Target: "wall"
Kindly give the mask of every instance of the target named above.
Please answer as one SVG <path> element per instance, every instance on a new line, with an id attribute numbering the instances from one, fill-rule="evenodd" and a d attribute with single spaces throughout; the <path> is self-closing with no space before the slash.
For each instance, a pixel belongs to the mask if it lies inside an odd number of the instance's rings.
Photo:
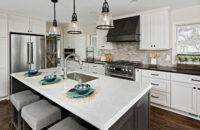
<path id="1" fill-rule="evenodd" d="M 149 64 L 150 62 L 149 54 L 152 53 L 157 53 L 160 55 L 158 59 L 158 64 L 162 66 L 175 66 L 175 64 L 172 64 L 175 59 L 176 59 L 174 53 L 172 52 L 176 51 L 175 46 L 175 41 L 173 40 L 176 36 L 174 32 L 173 31 L 173 25 L 176 23 L 185 22 L 189 23 L 193 21 L 199 21 L 200 24 L 200 14 L 199 16 L 200 9 L 200 5 L 196 6 L 171 10 L 170 13 L 170 23 L 171 21 L 170 29 L 170 41 L 172 45 L 172 49 L 164 51 L 143 51 L 139 50 L 139 43 L 113 43 L 113 48 L 115 48 L 116 49 L 108 50 L 102 50 L 102 53 L 106 53 L 104 54 L 111 53 L 113 56 L 113 60 L 123 60 L 138 61 L 142 61 L 144 65 L 145 64 Z M 166 60 L 168 54 L 170 56 L 170 60 Z"/>

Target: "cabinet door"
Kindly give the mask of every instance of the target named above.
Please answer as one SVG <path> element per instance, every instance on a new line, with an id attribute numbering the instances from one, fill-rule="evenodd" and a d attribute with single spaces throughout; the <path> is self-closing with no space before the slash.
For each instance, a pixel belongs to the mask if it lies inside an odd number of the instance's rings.
<path id="1" fill-rule="evenodd" d="M 160 12 L 152 14 L 151 17 L 151 34 L 150 32 L 151 36 L 151 46 L 153 46 L 153 49 L 156 50 L 168 49 L 169 47 L 169 39 L 168 41 L 169 37 L 168 32 L 169 32 L 168 27 L 169 29 L 168 20 L 168 12 L 166 11 L 162 12 Z"/>
<path id="2" fill-rule="evenodd" d="M 197 113 L 200 117 L 200 88 L 199 86 L 197 93 L 197 98 L 198 96 L 197 101 Z"/>
<path id="3" fill-rule="evenodd" d="M 0 38 L 0 62 L 1 60 L 0 69 L 0 97 L 4 97 L 8 95 L 8 70 L 7 72 L 8 68 L 7 69 L 8 65 L 7 63 L 9 62 L 7 61 L 8 59 L 7 51 L 8 49 L 7 38 Z"/>
<path id="4" fill-rule="evenodd" d="M 30 33 L 35 34 L 41 34 L 45 35 L 46 33 L 46 22 L 44 20 L 38 19 L 30 18 Z"/>
<path id="5" fill-rule="evenodd" d="M 0 12 L 0 37 L 7 37 L 8 33 L 7 32 L 7 15 L 5 14 L 1 14 Z"/>
<path id="6" fill-rule="evenodd" d="M 29 33 L 29 17 L 23 16 L 11 15 L 9 18 L 9 31 L 12 32 L 27 33 Z"/>
<path id="7" fill-rule="evenodd" d="M 151 18 L 151 15 L 142 15 L 140 16 L 141 22 L 141 29 L 140 27 L 141 33 L 140 31 L 141 35 L 140 49 L 144 49 L 144 50 L 148 49 L 147 50 L 152 48 L 151 41 L 151 34 L 150 36 L 151 32 L 151 20 L 150 22 Z"/>
<path id="8" fill-rule="evenodd" d="M 196 90 L 198 86 L 193 84 L 182 83 L 178 82 L 172 82 L 171 87 L 171 107 L 175 109 L 190 113 L 195 114 L 196 114 L 196 105 L 197 107 L 196 102 L 197 96 L 196 94 L 197 90 Z"/>

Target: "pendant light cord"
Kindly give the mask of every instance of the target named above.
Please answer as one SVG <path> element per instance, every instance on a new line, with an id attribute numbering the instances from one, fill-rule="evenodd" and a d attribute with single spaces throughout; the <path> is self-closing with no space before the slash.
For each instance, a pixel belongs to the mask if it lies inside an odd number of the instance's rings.
<path id="1" fill-rule="evenodd" d="M 55 5 L 55 1 L 54 3 L 54 21 L 56 18 L 56 10 L 55 7 L 56 9 Z"/>
<path id="2" fill-rule="evenodd" d="M 74 1 L 74 14 L 75 12 L 75 0 Z"/>

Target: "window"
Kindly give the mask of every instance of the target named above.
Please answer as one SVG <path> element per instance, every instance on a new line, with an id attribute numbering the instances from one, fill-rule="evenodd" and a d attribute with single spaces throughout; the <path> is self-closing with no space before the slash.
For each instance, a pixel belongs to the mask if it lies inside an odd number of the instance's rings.
<path id="1" fill-rule="evenodd" d="M 176 37 L 177 41 L 176 41 L 177 43 L 177 54 L 186 54 L 199 55 L 200 53 L 200 22 L 199 24 L 195 24 L 181 25 L 176 26 L 177 38 Z"/>

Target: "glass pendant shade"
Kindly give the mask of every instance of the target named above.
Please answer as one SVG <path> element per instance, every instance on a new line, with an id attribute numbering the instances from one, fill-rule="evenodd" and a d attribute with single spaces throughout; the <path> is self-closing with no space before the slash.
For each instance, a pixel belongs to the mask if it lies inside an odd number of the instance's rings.
<path id="1" fill-rule="evenodd" d="M 51 26 L 49 31 L 49 35 L 60 35 L 60 31 L 59 27 L 55 26 Z"/>
<path id="2" fill-rule="evenodd" d="M 114 28 L 114 25 L 112 16 L 110 12 L 102 12 L 100 16 L 99 15 L 99 19 L 97 25 L 97 29 L 108 30 Z"/>
<path id="3" fill-rule="evenodd" d="M 97 23 L 97 28 L 96 26 L 97 29 L 108 30 L 114 28 L 114 25 L 112 16 L 109 10 L 109 6 L 107 1 L 105 0 L 105 1 L 102 8 L 102 12 L 100 16 L 99 15 L 99 19 Z"/>
<path id="4" fill-rule="evenodd" d="M 80 23 L 79 25 L 78 21 L 71 21 L 70 26 L 69 24 L 69 29 L 68 34 L 81 34 L 82 33 L 80 29 Z"/>

